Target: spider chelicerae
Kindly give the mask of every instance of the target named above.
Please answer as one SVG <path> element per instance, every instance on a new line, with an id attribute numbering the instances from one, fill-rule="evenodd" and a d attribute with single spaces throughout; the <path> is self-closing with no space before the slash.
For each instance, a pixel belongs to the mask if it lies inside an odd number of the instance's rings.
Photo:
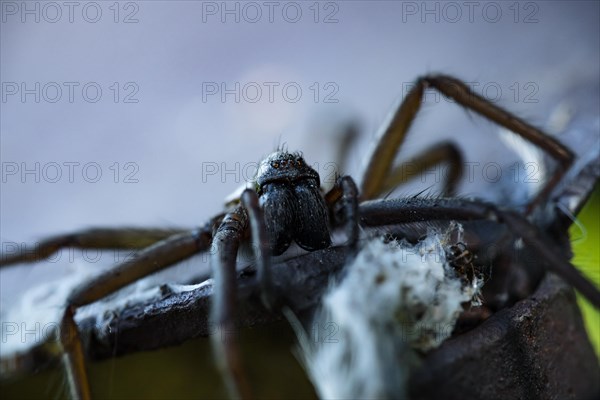
<path id="1" fill-rule="evenodd" d="M 271 255 L 283 254 L 293 241 L 304 249 L 311 251 L 330 247 L 332 230 L 342 229 L 346 234 L 351 256 L 359 245 L 359 228 L 428 221 L 458 221 L 489 220 L 503 224 L 538 254 L 542 263 L 568 281 L 599 307 L 600 293 L 576 271 L 563 254 L 558 251 L 529 219 L 548 204 L 551 193 L 571 166 L 575 157 L 568 148 L 529 124 L 476 94 L 456 78 L 440 75 L 428 75 L 418 79 L 384 130 L 369 159 L 359 188 L 348 175 L 338 178 L 333 188 L 325 194 L 321 192 L 319 174 L 308 165 L 300 154 L 280 150 L 267 157 L 260 165 L 254 187 L 246 189 L 237 201 L 229 202 L 226 210 L 198 229 L 187 231 L 160 229 L 93 229 L 54 237 L 40 243 L 35 253 L 3 254 L 0 266 L 36 261 L 52 254 L 62 247 L 139 249 L 134 258 L 107 271 L 80 286 L 69 296 L 60 325 L 60 339 L 64 352 L 63 358 L 72 398 L 91 399 L 83 349 L 74 318 L 78 308 L 99 300 L 141 278 L 201 252 L 210 250 L 215 289 L 211 309 L 211 320 L 218 328 L 228 332 L 234 332 L 236 293 L 236 258 L 240 244 L 249 239 L 255 244 L 257 277 L 261 287 L 265 306 L 274 310 L 278 308 L 279 297 L 270 277 Z M 419 198 L 375 200 L 405 180 L 405 174 L 393 166 L 394 159 L 420 107 L 424 90 L 433 88 L 466 108 L 512 131 L 546 152 L 558 162 L 552 176 L 534 198 L 520 210 L 506 210 L 482 201 L 456 198 Z M 252 397 L 243 369 L 235 336 L 223 342 L 215 334 L 213 342 L 216 358 L 232 397 Z M 444 192 L 451 195 L 460 176 L 461 154 L 453 144 L 446 143 L 433 147 L 411 161 L 416 174 L 438 163 L 449 163 L 451 171 Z M 455 264 L 470 268 L 470 253 L 461 242 L 454 247 Z"/>

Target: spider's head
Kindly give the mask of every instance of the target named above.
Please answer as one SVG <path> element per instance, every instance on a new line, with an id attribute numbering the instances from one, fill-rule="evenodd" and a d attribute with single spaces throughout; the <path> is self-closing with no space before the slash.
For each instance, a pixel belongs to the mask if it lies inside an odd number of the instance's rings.
<path id="1" fill-rule="evenodd" d="M 276 151 L 264 159 L 260 164 L 256 177 L 256 182 L 259 192 L 265 184 L 276 182 L 291 183 L 305 179 L 316 179 L 317 185 L 321 185 L 318 173 L 307 164 L 300 153 L 290 153 L 283 151 Z"/>

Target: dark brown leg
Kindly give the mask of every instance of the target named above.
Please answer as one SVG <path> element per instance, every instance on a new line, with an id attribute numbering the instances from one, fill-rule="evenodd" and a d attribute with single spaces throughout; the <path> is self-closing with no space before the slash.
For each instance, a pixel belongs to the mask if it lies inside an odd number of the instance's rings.
<path id="1" fill-rule="evenodd" d="M 515 235 L 522 237 L 526 245 L 534 249 L 537 255 L 544 260 L 551 270 L 562 278 L 576 289 L 592 303 L 596 308 L 600 309 L 600 291 L 589 281 L 560 253 L 556 249 L 556 245 L 550 242 L 543 236 L 539 232 L 529 221 L 517 213 L 511 212 L 503 212 L 499 215 L 503 221 Z"/>
<path id="2" fill-rule="evenodd" d="M 325 196 L 326 203 L 328 204 L 332 221 L 335 225 L 344 224 L 344 229 L 347 235 L 348 241 L 348 245 L 355 251 L 358 243 L 359 235 L 358 210 L 358 190 L 354 181 L 349 175 L 338 178 L 335 185 Z"/>
<path id="3" fill-rule="evenodd" d="M 361 183 L 361 200 L 373 199 L 380 192 L 389 173 L 396 154 L 406 135 L 420 107 L 423 94 L 426 88 L 434 88 L 444 95 L 454 99 L 457 103 L 510 130 L 544 150 L 556 159 L 560 163 L 553 176 L 545 186 L 529 204 L 525 213 L 529 214 L 537 205 L 542 204 L 567 170 L 571 166 L 574 157 L 570 150 L 551 137 L 526 122 L 471 91 L 464 83 L 453 77 L 441 75 L 423 76 L 417 80 L 413 89 L 409 92 L 396 112 L 380 138 L 376 148 L 370 158 Z"/>
<path id="4" fill-rule="evenodd" d="M 337 174 L 342 175 L 348 165 L 348 158 L 352 147 L 359 136 L 359 130 L 357 124 L 351 121 L 340 129 L 336 136 L 338 144 L 336 154 L 333 159 L 334 160 Z"/>
<path id="5" fill-rule="evenodd" d="M 66 310 L 61 321 L 59 338 L 64 350 L 63 358 L 65 369 L 67 373 L 71 396 L 75 399 L 87 400 L 91 398 L 85 363 L 85 358 L 79 333 L 73 317 L 77 308 L 94 302 L 149 274 L 165 268 L 194 254 L 209 249 L 212 236 L 212 224 L 208 224 L 203 228 L 175 235 L 159 242 L 137 253 L 135 258 L 101 274 L 92 280 L 76 288 L 72 294 L 68 297 Z"/>
<path id="6" fill-rule="evenodd" d="M 390 192 L 395 188 L 403 184 L 434 167 L 443 164 L 447 164 L 448 168 L 448 172 L 447 179 L 444 183 L 442 194 L 443 196 L 450 197 L 455 195 L 458 184 L 463 172 L 463 159 L 461 153 L 457 147 L 452 143 L 446 142 L 427 149 L 423 153 L 419 154 L 408 161 L 402 163 L 391 170 L 384 181 L 380 192 L 375 195 L 376 198 Z"/>
<path id="7" fill-rule="evenodd" d="M 91 400 L 91 394 L 82 343 L 78 329 L 74 321 L 74 307 L 67 307 L 63 315 L 60 325 L 59 340 L 63 348 L 63 362 L 66 374 L 71 398 L 74 400 Z"/>
<path id="8" fill-rule="evenodd" d="M 94 228 L 74 233 L 52 237 L 42 241 L 38 244 L 30 251 L 25 252 L 17 251 L 13 254 L 9 254 L 5 253 L 0 256 L 0 268 L 14 264 L 36 262 L 43 260 L 62 248 L 72 247 L 86 249 L 143 249 L 157 242 L 168 238 L 168 237 L 186 232 L 185 230 L 177 229 L 120 228 L 119 228 Z"/>
<path id="9" fill-rule="evenodd" d="M 583 294 L 595 307 L 600 308 L 600 293 L 596 287 L 582 276 L 579 272 L 565 257 L 554 250 L 555 245 L 539 233 L 537 228 L 528 221 L 525 217 L 513 212 L 502 211 L 493 205 L 484 202 L 462 199 L 433 199 L 409 198 L 380 201 L 369 201 L 361 204 L 359 208 L 361 223 L 367 226 L 379 226 L 396 224 L 437 220 L 451 220 L 464 221 L 485 219 L 505 223 L 515 237 L 521 237 L 526 244 L 535 250 L 540 258 L 550 269 Z"/>
<path id="10" fill-rule="evenodd" d="M 226 384 L 229 393 L 232 398 L 251 398 L 250 386 L 243 369 L 237 337 L 235 324 L 236 318 L 235 307 L 237 295 L 236 274 L 236 261 L 239 245 L 248 226 L 248 217 L 244 207 L 240 205 L 226 215 L 214 235 L 210 261 L 212 267 L 214 283 L 214 293 L 211 308 L 211 320 L 216 332 L 211 337 L 215 358 Z"/>
<path id="11" fill-rule="evenodd" d="M 258 195 L 252 190 L 247 189 L 243 192 L 241 197 L 242 205 L 246 208 L 250 222 L 251 233 L 256 264 L 257 274 L 261 286 L 262 296 L 262 300 L 266 307 L 271 309 L 275 305 L 276 299 L 270 273 L 271 265 L 270 243 L 265 225 L 263 212 L 259 205 Z"/>
<path id="12" fill-rule="evenodd" d="M 184 233 L 172 236 L 138 252 L 129 260 L 110 269 L 77 288 L 69 297 L 69 304 L 73 305 L 78 307 L 98 300 L 133 282 L 153 273 L 168 267 L 193 255 L 209 249 L 212 236 L 212 224 L 208 224 L 205 227 Z"/>

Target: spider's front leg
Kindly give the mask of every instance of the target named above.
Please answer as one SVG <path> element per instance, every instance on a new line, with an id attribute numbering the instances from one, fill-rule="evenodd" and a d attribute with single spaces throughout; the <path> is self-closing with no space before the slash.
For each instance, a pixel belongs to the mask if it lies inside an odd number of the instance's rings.
<path id="1" fill-rule="evenodd" d="M 211 307 L 211 321 L 216 330 L 211 337 L 216 360 L 225 381 L 229 393 L 232 398 L 252 398 L 252 393 L 243 367 L 236 335 L 236 313 L 237 283 L 236 262 L 238 250 L 241 242 L 250 227 L 258 277 L 262 290 L 264 304 L 270 306 L 274 300 L 272 294 L 269 276 L 270 258 L 270 245 L 265 227 L 263 212 L 260 208 L 257 193 L 247 188 L 241 196 L 241 203 L 234 210 L 227 214 L 214 234 L 211 258 L 211 266 L 213 271 L 214 291 Z"/>
<path id="2" fill-rule="evenodd" d="M 214 282 L 214 293 L 211 308 L 211 322 L 215 330 L 211 337 L 216 361 L 221 371 L 230 395 L 234 398 L 250 398 L 250 389 L 242 365 L 235 330 L 236 278 L 236 262 L 239 245 L 248 226 L 248 218 L 245 209 L 240 205 L 226 215 L 213 237 L 213 248 L 210 259 Z"/>
<path id="3" fill-rule="evenodd" d="M 149 228 L 91 228 L 84 230 L 62 235 L 53 236 L 42 241 L 29 251 L 16 248 L 9 249 L 0 255 L 0 268 L 20 263 L 29 263 L 42 261 L 63 248 L 98 249 L 138 250 L 146 248 L 156 243 L 178 234 L 189 232 L 187 230 L 177 229 Z"/>
<path id="4" fill-rule="evenodd" d="M 90 388 L 86 370 L 85 358 L 78 328 L 74 321 L 74 314 L 78 308 L 95 302 L 134 282 L 139 279 L 172 265 L 197 253 L 208 249 L 212 238 L 212 223 L 208 223 L 205 227 L 171 236 L 154 244 L 139 252 L 130 260 L 102 273 L 93 279 L 79 286 L 69 295 L 64 313 L 60 325 L 59 340 L 63 348 L 63 359 L 72 399 L 91 399 Z"/>

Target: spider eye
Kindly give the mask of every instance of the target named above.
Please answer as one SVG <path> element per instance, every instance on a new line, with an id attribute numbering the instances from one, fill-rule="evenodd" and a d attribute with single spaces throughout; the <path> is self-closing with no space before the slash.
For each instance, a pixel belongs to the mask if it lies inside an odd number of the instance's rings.
<path id="1" fill-rule="evenodd" d="M 270 165 L 272 165 L 272 167 L 277 168 L 275 169 L 279 168 L 279 164 L 276 162 L 274 162 Z"/>
<path id="2" fill-rule="evenodd" d="M 297 160 L 296 163 L 296 165 L 300 167 L 301 165 L 302 167 L 302 161 L 301 160 Z"/>

